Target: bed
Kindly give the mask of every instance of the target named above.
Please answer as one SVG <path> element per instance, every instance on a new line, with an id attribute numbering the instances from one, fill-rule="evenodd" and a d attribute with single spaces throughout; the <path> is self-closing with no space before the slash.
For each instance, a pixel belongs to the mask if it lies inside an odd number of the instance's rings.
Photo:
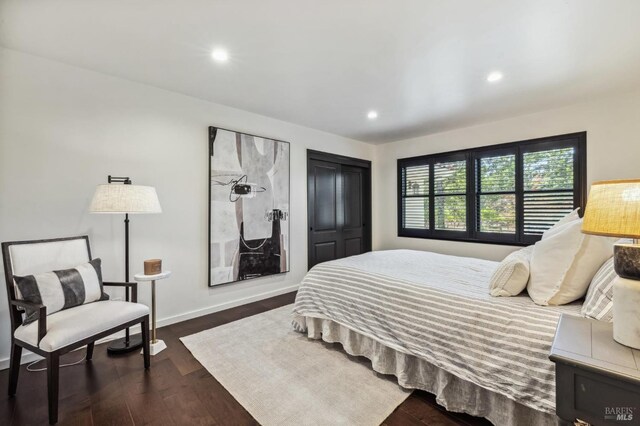
<path id="1" fill-rule="evenodd" d="M 319 264 L 310 270 L 301 284 L 294 306 L 293 327 L 310 338 L 341 344 L 348 354 L 368 357 L 377 372 L 395 375 L 400 385 L 406 388 L 424 390 L 435 394 L 438 402 L 449 410 L 484 417 L 497 425 L 557 425 L 559 421 L 555 414 L 555 389 L 554 366 L 548 356 L 558 319 L 562 313 L 579 315 L 581 305 L 577 303 L 555 307 L 539 307 L 525 294 L 515 297 L 493 297 L 489 295 L 489 279 L 499 263 L 480 259 L 459 257 L 412 250 L 392 250 L 374 252 Z"/>

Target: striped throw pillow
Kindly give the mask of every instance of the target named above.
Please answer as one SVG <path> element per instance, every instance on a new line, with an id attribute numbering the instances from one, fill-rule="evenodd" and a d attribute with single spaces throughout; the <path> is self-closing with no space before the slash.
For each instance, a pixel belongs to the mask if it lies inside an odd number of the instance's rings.
<path id="1" fill-rule="evenodd" d="M 97 258 L 75 268 L 25 276 L 14 276 L 16 288 L 16 299 L 47 306 L 47 315 L 76 306 L 101 300 L 106 300 L 110 297 L 103 291 L 103 286 L 101 270 L 101 260 Z M 27 309 L 23 324 L 31 323 L 37 319 L 37 311 Z"/>
<path id="2" fill-rule="evenodd" d="M 496 297 L 502 297 L 517 296 L 525 289 L 529 280 L 530 272 L 530 260 L 533 250 L 533 246 L 529 246 L 511 253 L 500 263 L 490 280 L 490 295 Z"/>
<path id="3" fill-rule="evenodd" d="M 590 283 L 588 291 L 581 311 L 582 315 L 591 318 L 604 321 L 612 322 L 613 318 L 613 313 L 612 309 L 613 303 L 613 284 L 617 275 L 614 269 L 614 259 L 610 257 L 600 268 Z"/>

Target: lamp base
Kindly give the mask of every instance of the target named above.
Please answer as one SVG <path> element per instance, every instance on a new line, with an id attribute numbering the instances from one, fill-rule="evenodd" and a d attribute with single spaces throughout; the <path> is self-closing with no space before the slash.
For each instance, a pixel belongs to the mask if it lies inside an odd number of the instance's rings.
<path id="1" fill-rule="evenodd" d="M 629 347 L 636 349 L 640 349 L 640 311 L 637 306 L 640 306 L 640 281 L 617 277 L 613 285 L 613 336 L 615 341 Z"/>
<path id="2" fill-rule="evenodd" d="M 620 277 L 635 280 L 640 280 L 640 245 L 636 244 L 614 244 L 614 267 L 616 272 Z"/>
<path id="3" fill-rule="evenodd" d="M 107 352 L 110 354 L 121 354 L 128 353 L 141 348 L 142 346 L 142 339 L 139 335 L 130 337 L 128 342 L 124 338 L 117 340 L 113 341 L 107 348 Z"/>

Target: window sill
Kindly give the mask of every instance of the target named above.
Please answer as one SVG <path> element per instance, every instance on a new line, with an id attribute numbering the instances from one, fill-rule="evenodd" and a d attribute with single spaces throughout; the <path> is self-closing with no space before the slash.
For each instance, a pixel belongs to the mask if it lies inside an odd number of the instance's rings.
<path id="1" fill-rule="evenodd" d="M 511 241 L 497 240 L 475 239 L 466 237 L 452 237 L 430 236 L 423 236 L 407 234 L 398 232 L 397 236 L 403 238 L 412 238 L 430 240 L 450 241 L 455 242 L 460 242 L 482 244 L 501 245 L 508 246 L 521 247 L 525 247 L 534 244 L 535 242 L 528 243 L 522 242 Z"/>

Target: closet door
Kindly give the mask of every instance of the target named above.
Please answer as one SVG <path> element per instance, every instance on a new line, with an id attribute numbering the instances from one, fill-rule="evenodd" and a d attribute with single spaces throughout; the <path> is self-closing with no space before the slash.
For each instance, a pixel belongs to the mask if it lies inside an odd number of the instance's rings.
<path id="1" fill-rule="evenodd" d="M 342 235 L 343 211 L 343 188 L 340 164 L 315 160 L 310 160 L 308 174 L 308 219 L 309 231 L 308 235 L 309 241 L 309 268 L 318 263 L 344 257 L 344 249 Z"/>
<path id="2" fill-rule="evenodd" d="M 343 257 L 355 255 L 365 252 L 365 226 L 364 207 L 363 203 L 366 189 L 365 180 L 366 175 L 364 168 L 342 165 L 341 170 L 342 191 L 343 199 L 343 212 L 342 233 L 341 231 Z"/>
<path id="3" fill-rule="evenodd" d="M 353 165 L 310 158 L 308 162 L 308 268 L 312 267 L 318 263 L 363 253 L 370 250 L 370 235 L 367 221 L 370 216 L 370 192 L 369 169 Z"/>

